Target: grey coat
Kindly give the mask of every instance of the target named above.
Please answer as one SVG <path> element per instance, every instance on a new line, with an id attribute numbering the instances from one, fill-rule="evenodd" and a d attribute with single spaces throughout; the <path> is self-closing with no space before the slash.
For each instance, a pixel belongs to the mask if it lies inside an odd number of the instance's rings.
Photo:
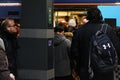
<path id="1" fill-rule="evenodd" d="M 10 71 L 8 69 L 8 63 L 7 56 L 6 56 L 4 44 L 2 39 L 0 37 L 0 80 L 11 80 L 9 75 L 10 73 Z"/>
<path id="2" fill-rule="evenodd" d="M 55 34 L 54 40 L 55 52 L 55 65 L 54 63 L 55 71 L 55 77 L 62 77 L 71 75 L 70 61 L 69 56 L 70 51 L 71 41 L 68 39 L 63 35 L 59 34 Z"/>

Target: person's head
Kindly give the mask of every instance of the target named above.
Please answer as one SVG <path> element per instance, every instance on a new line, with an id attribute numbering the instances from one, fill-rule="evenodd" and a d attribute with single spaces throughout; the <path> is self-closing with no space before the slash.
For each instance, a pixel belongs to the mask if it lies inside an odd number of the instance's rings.
<path id="1" fill-rule="evenodd" d="M 63 20 L 64 21 L 61 21 L 57 24 L 60 26 L 68 27 L 68 26 L 67 22 Z"/>
<path id="2" fill-rule="evenodd" d="M 91 7 L 93 8 L 89 8 L 87 12 L 87 17 L 86 17 L 88 21 L 89 19 L 89 22 L 96 23 L 101 23 L 103 20 L 103 18 L 100 10 L 96 7 Z"/>
<path id="3" fill-rule="evenodd" d="M 66 23 L 67 22 L 69 21 L 69 16 L 65 16 Z"/>
<path id="4" fill-rule="evenodd" d="M 75 19 L 70 19 L 68 23 L 68 26 L 75 27 L 76 26 L 76 22 Z"/>
<path id="5" fill-rule="evenodd" d="M 3 20 L 0 27 L 0 31 L 3 32 L 11 34 L 16 34 L 17 30 L 17 25 L 16 27 L 14 19 L 7 19 Z"/>
<path id="6" fill-rule="evenodd" d="M 64 27 L 62 26 L 57 26 L 54 28 L 54 32 L 57 33 L 64 34 Z"/>
<path id="7" fill-rule="evenodd" d="M 83 16 L 81 19 L 81 25 L 83 25 L 87 23 L 88 21 L 86 18 L 86 16 Z"/>

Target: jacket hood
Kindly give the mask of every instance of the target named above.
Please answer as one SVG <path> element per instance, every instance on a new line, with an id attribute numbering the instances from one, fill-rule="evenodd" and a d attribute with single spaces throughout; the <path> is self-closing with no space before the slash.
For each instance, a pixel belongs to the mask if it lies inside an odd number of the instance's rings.
<path id="1" fill-rule="evenodd" d="M 54 39 L 54 44 L 55 46 L 58 45 L 65 40 L 65 36 L 61 34 L 55 34 Z"/>

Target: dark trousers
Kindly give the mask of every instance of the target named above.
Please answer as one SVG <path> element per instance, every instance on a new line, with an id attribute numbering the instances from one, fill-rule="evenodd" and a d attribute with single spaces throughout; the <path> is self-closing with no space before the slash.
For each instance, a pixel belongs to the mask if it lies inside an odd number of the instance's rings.
<path id="1" fill-rule="evenodd" d="M 80 76 L 80 80 L 114 80 L 114 76 L 112 71 L 110 72 L 102 73 L 94 71 L 94 77 L 91 79 L 89 79 L 89 76 L 87 72 L 81 72 L 79 76 Z"/>
<path id="2" fill-rule="evenodd" d="M 55 80 L 74 80 L 72 76 L 65 76 L 63 77 L 55 77 Z"/>
<path id="3" fill-rule="evenodd" d="M 114 77 L 113 72 L 101 73 L 97 73 L 96 71 L 95 76 L 95 80 L 114 80 Z"/>

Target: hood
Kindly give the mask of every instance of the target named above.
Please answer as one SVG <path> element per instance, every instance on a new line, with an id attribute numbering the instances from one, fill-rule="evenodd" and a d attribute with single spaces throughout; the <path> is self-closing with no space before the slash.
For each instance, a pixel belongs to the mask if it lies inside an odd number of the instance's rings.
<path id="1" fill-rule="evenodd" d="M 55 46 L 58 45 L 65 40 L 65 36 L 61 34 L 55 34 L 54 39 L 54 44 Z"/>

